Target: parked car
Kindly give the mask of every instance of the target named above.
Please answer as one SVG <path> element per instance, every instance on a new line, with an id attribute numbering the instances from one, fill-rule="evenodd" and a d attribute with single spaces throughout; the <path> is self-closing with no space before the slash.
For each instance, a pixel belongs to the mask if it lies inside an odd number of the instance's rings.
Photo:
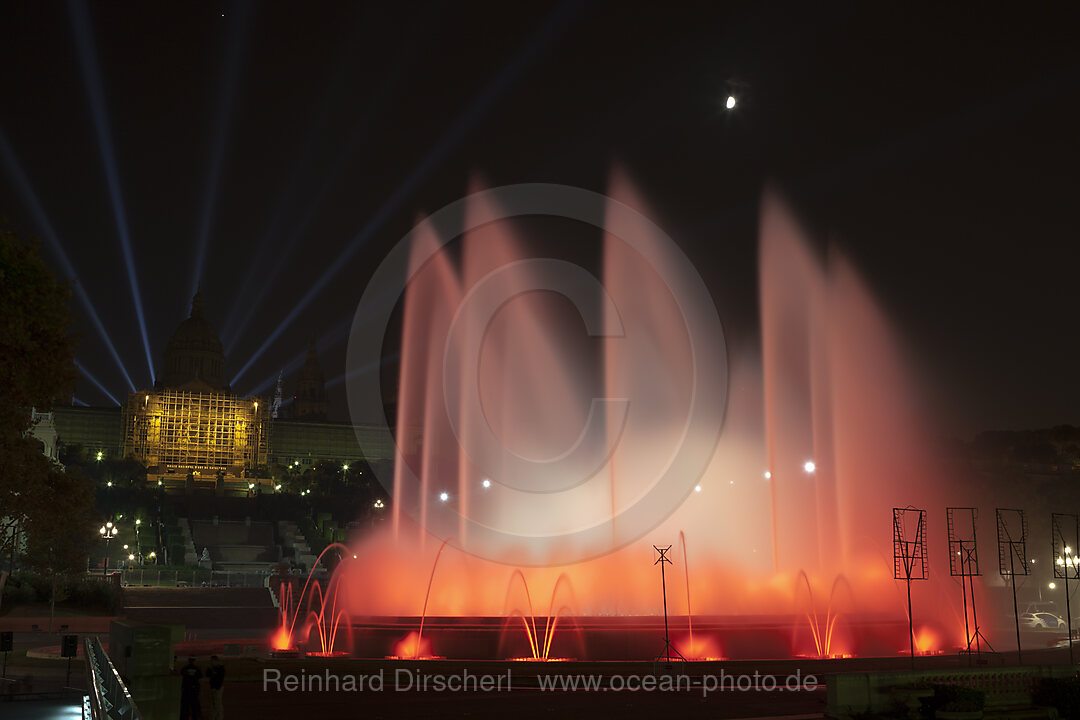
<path id="1" fill-rule="evenodd" d="M 1050 629 L 1054 630 L 1067 627 L 1064 619 L 1054 614 L 1046 612 L 1036 612 L 1034 613 L 1025 613 L 1021 615 L 1021 622 L 1029 629 Z"/>

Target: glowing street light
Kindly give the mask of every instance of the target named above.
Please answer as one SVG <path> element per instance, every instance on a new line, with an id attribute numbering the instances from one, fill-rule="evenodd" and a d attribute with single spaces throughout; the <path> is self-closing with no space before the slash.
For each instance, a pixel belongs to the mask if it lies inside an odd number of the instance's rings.
<path id="1" fill-rule="evenodd" d="M 1048 585 L 1048 587 L 1051 591 L 1052 590 L 1056 589 L 1056 583 L 1052 582 L 1051 581 Z"/>
<path id="2" fill-rule="evenodd" d="M 702 492 L 702 486 L 700 485 L 696 485 L 694 489 L 695 491 L 699 493 Z"/>
<path id="3" fill-rule="evenodd" d="M 764 478 L 767 480 L 771 479 L 772 475 L 770 471 L 769 472 L 768 470 L 764 472 Z"/>
<path id="4" fill-rule="evenodd" d="M 107 575 L 108 563 L 108 554 L 109 544 L 112 539 L 118 535 L 119 530 L 111 521 L 107 521 L 106 524 L 99 528 L 99 533 L 103 538 L 106 545 L 105 558 L 103 568 L 103 575 Z"/>
<path id="5" fill-rule="evenodd" d="M 440 493 L 439 497 L 440 501 L 445 502 L 449 501 L 449 494 L 444 491 Z"/>
<path id="6" fill-rule="evenodd" d="M 129 561 L 134 561 L 136 555 L 129 553 L 128 558 Z"/>
<path id="7" fill-rule="evenodd" d="M 275 491 L 280 491 L 282 487 L 283 486 L 279 483 L 274 486 Z"/>
<path id="8" fill-rule="evenodd" d="M 349 466 L 346 462 L 346 464 L 343 464 L 342 467 L 343 471 L 347 471 L 349 470 Z"/>
<path id="9" fill-rule="evenodd" d="M 96 456 L 96 461 L 101 462 L 103 459 L 103 451 L 97 451 Z"/>
<path id="10" fill-rule="evenodd" d="M 804 463 L 803 468 L 806 473 L 811 474 L 815 472 L 816 468 L 816 464 L 812 460 L 808 460 Z"/>
<path id="11" fill-rule="evenodd" d="M 485 478 L 482 482 L 482 487 L 486 489 L 491 487 L 491 483 L 490 479 Z"/>
<path id="12" fill-rule="evenodd" d="M 736 105 L 737 102 L 735 96 L 729 95 L 726 100 L 725 104 L 725 108 L 729 110 L 733 109 Z"/>
<path id="13" fill-rule="evenodd" d="M 373 507 L 376 509 L 381 509 L 385 507 L 383 500 L 380 498 L 374 501 Z"/>

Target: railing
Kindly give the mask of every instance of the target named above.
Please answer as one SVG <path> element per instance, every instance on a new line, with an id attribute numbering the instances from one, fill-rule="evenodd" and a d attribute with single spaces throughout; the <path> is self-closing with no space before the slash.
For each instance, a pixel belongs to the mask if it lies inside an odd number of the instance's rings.
<path id="1" fill-rule="evenodd" d="M 89 692 L 89 704 L 91 716 L 94 720 L 141 720 L 142 717 L 131 696 L 97 637 L 87 637 L 84 648 L 87 667 L 87 676 L 90 687 Z"/>
<path id="2" fill-rule="evenodd" d="M 203 568 L 194 568 L 188 571 L 166 570 L 156 570 L 151 567 L 122 570 L 121 583 L 126 586 L 176 587 L 180 586 L 199 587 L 219 587 L 252 588 L 265 587 L 271 571 L 213 571 Z"/>

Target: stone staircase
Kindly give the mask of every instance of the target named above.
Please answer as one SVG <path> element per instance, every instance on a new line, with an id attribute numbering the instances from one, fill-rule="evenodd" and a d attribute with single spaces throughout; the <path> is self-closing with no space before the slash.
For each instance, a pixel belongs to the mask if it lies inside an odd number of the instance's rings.
<path id="1" fill-rule="evenodd" d="M 283 547 L 294 548 L 293 559 L 296 565 L 304 565 L 309 571 L 314 569 L 316 559 L 302 533 L 294 522 L 281 519 L 278 523 L 278 533 Z"/>
<path id="2" fill-rule="evenodd" d="M 198 564 L 198 555 L 196 551 L 189 522 L 186 518 L 178 518 L 177 522 L 184 540 L 184 552 L 183 565 L 194 566 Z"/>
<path id="3" fill-rule="evenodd" d="M 215 571 L 241 572 L 269 574 L 273 566 L 281 561 L 281 549 L 275 538 L 275 529 L 272 523 L 253 521 L 249 516 L 242 521 L 222 520 L 216 516 L 209 520 L 198 520 L 189 522 L 196 550 L 209 556 L 205 560 L 200 553 L 200 566 L 209 565 Z"/>

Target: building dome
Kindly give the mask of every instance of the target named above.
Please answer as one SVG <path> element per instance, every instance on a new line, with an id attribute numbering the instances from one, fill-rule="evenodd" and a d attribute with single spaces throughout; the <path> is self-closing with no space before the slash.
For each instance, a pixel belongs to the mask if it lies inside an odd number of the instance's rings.
<path id="1" fill-rule="evenodd" d="M 177 328 L 169 340 L 165 351 L 162 383 L 165 388 L 188 390 L 195 392 L 228 391 L 228 387 L 224 379 L 224 358 L 223 346 L 215 330 L 206 319 L 201 294 L 197 292 L 192 301 L 191 314 Z"/>

